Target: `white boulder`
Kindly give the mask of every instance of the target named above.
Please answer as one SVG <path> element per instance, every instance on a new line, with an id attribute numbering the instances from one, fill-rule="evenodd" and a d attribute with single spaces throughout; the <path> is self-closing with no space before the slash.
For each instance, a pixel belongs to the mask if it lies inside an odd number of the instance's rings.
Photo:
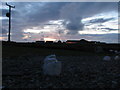
<path id="1" fill-rule="evenodd" d="M 111 49 L 112 50 L 108 50 L 111 52 L 115 51 Z"/>
<path id="2" fill-rule="evenodd" d="M 118 52 L 117 50 L 114 51 L 116 55 Z"/>
<path id="3" fill-rule="evenodd" d="M 58 75 L 56 76 L 60 75 L 61 71 L 61 62 L 57 60 L 55 55 L 51 55 L 47 56 L 44 60 L 43 71 L 44 75 L 52 75 L 50 76 Z"/>
<path id="4" fill-rule="evenodd" d="M 111 57 L 109 56 L 104 56 L 103 59 L 105 61 L 110 61 L 111 59 Z"/>
<path id="5" fill-rule="evenodd" d="M 118 55 L 114 57 L 114 60 L 120 60 L 120 55 L 119 57 Z"/>
<path id="6" fill-rule="evenodd" d="M 120 55 L 120 51 L 116 50 L 115 49 L 114 53 Z"/>
<path id="7" fill-rule="evenodd" d="M 114 50 L 109 50 L 110 53 L 114 53 Z"/>
<path id="8" fill-rule="evenodd" d="M 57 56 L 53 54 L 53 55 L 46 56 L 46 58 L 44 60 L 44 64 L 47 63 L 51 62 L 52 61 L 57 61 L 56 57 Z"/>

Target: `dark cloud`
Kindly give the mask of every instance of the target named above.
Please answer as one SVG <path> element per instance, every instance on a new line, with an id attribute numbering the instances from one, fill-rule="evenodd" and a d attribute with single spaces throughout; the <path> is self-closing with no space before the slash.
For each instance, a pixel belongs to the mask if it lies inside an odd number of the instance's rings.
<path id="1" fill-rule="evenodd" d="M 104 26 L 106 25 L 100 25 L 102 24 L 98 25 L 99 27 Z"/>
<path id="2" fill-rule="evenodd" d="M 37 3 L 39 2 L 29 3 L 21 2 L 23 3 L 14 3 L 16 6 L 16 10 L 19 9 L 21 10 L 16 11 L 20 14 L 17 16 L 16 14 L 16 18 L 19 19 L 19 18 L 23 20 L 24 19 L 25 21 L 30 23 L 31 22 L 35 22 L 31 24 L 35 25 L 36 23 L 37 25 L 43 22 L 47 22 L 46 21 L 59 19 L 59 9 L 65 4 L 67 3 L 39 3 L 41 2 Z"/>
<path id="3" fill-rule="evenodd" d="M 81 19 L 82 18 L 78 18 L 74 17 L 72 18 L 71 19 L 70 17 L 69 22 L 64 22 L 64 26 L 69 30 L 69 34 L 73 34 L 71 33 L 76 34 L 77 34 L 79 30 L 83 30 L 84 24 L 82 24 Z"/>
<path id="4" fill-rule="evenodd" d="M 43 24 L 46 25 L 59 25 L 57 24 Z"/>
<path id="5" fill-rule="evenodd" d="M 51 20 L 55 20 L 62 19 L 64 20 L 64 23 L 63 24 L 65 28 L 69 30 L 69 33 L 76 33 L 80 30 L 83 30 L 84 26 L 84 24 L 80 21 L 84 18 L 92 16 L 100 13 L 114 11 L 118 12 L 117 9 L 117 1 L 116 3 L 114 2 L 75 2 L 77 3 L 69 2 L 11 2 L 10 4 L 17 6 L 14 8 L 16 9 L 12 9 L 12 33 L 14 33 L 13 35 L 17 36 L 18 37 L 22 37 L 23 31 L 24 29 L 31 28 L 36 26 L 40 26 L 42 24 Z M 9 27 L 6 27 L 8 21 L 7 20 L 3 22 L 4 29 L 6 29 Z M 3 12 L 4 17 L 7 11 L 7 10 L 2 10 Z M 107 21 L 109 21 L 108 19 Z M 15 34 L 16 33 L 18 34 Z"/>
<path id="6" fill-rule="evenodd" d="M 82 3 L 84 2 L 78 3 L 79 2 L 75 3 L 71 3 L 67 4 L 61 8 L 63 9 L 59 10 L 61 11 L 60 15 L 65 21 L 66 23 L 67 21 L 70 23 L 64 24 L 66 28 L 72 32 L 73 32 L 74 29 L 74 32 L 77 32 L 77 30 L 83 30 L 84 26 L 83 22 L 82 24 L 81 22 L 82 18 L 84 18 L 92 16 L 96 14 L 102 13 L 102 12 L 117 11 L 117 3 L 108 3 L 102 2 L 104 3 L 100 2 L 102 3 L 98 2 L 90 2 Z"/>
<path id="7" fill-rule="evenodd" d="M 111 20 L 114 20 L 114 18 L 110 18 L 106 19 L 102 18 L 98 18 L 100 19 L 93 19 L 88 22 L 91 23 L 102 23 L 107 22 Z"/>
<path id="8" fill-rule="evenodd" d="M 2 29 L 2 34 L 7 34 L 7 30 L 3 28 Z"/>
<path id="9" fill-rule="evenodd" d="M 118 30 L 118 29 L 106 28 L 102 28 L 100 29 L 105 29 L 110 31 L 117 30 Z"/>
<path id="10" fill-rule="evenodd" d="M 1 12 L 2 10 L 2 16 L 5 17 L 6 17 L 6 13 L 9 11 L 6 9 L 0 9 Z"/>
<path id="11" fill-rule="evenodd" d="M 2 10 L 2 17 L 6 17 L 6 13 L 10 12 L 9 11 L 9 9 L 0 9 L 1 12 Z M 18 13 L 13 9 L 11 13 L 14 14 Z"/>

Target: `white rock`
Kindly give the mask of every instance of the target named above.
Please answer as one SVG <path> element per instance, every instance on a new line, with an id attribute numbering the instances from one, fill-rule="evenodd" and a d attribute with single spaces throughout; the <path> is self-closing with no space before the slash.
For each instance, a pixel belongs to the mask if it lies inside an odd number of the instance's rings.
<path id="1" fill-rule="evenodd" d="M 47 64 L 51 62 L 57 62 L 57 59 L 55 58 L 48 58 L 44 60 L 44 64 Z"/>
<path id="2" fill-rule="evenodd" d="M 116 53 L 114 54 L 118 54 L 118 51 L 117 50 L 113 51 Z"/>
<path id="3" fill-rule="evenodd" d="M 114 57 L 114 60 L 120 60 L 120 55 L 119 57 L 118 55 Z"/>
<path id="4" fill-rule="evenodd" d="M 109 52 L 114 53 L 114 50 L 109 50 Z"/>
<path id="5" fill-rule="evenodd" d="M 110 56 L 106 56 L 102 59 L 105 61 L 110 61 L 111 59 L 111 57 Z"/>
<path id="6" fill-rule="evenodd" d="M 45 60 L 44 58 L 44 63 L 47 63 L 51 61 L 56 60 L 57 62 L 56 55 L 53 54 L 53 55 L 46 56 Z"/>
<path id="7" fill-rule="evenodd" d="M 111 52 L 113 52 L 113 50 L 108 50 Z"/>
<path id="8" fill-rule="evenodd" d="M 58 62 L 55 55 L 50 55 L 46 57 L 44 61 L 43 70 L 44 75 L 59 75 L 61 72 L 61 62 L 59 60 Z"/>

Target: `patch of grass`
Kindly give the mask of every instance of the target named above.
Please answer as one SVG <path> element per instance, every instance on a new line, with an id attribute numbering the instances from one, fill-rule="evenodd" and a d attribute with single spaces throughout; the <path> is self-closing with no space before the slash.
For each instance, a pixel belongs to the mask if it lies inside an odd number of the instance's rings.
<path id="1" fill-rule="evenodd" d="M 71 50 L 57 49 L 43 48 L 37 48 L 25 47 L 11 46 L 3 46 L 2 49 L 2 55 L 3 57 L 14 56 L 30 55 L 38 55 L 45 56 L 51 54 L 55 54 L 59 56 L 61 55 L 64 56 L 86 56 L 84 55 L 90 56 L 88 55 L 92 56 L 90 55 L 95 55 L 95 53 L 87 52 L 83 52 L 75 50 L 77 51 L 73 50 Z"/>

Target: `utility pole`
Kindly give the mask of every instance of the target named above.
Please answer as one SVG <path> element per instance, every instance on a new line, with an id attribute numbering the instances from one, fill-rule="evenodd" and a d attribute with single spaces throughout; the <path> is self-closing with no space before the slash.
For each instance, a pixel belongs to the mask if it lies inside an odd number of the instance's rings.
<path id="1" fill-rule="evenodd" d="M 9 17 L 9 29 L 8 38 L 8 42 L 10 42 L 10 36 L 11 24 L 11 8 L 15 8 L 15 6 L 12 6 L 6 3 L 7 6 L 9 6 L 9 12 L 7 13 L 6 14 L 7 17 Z"/>

